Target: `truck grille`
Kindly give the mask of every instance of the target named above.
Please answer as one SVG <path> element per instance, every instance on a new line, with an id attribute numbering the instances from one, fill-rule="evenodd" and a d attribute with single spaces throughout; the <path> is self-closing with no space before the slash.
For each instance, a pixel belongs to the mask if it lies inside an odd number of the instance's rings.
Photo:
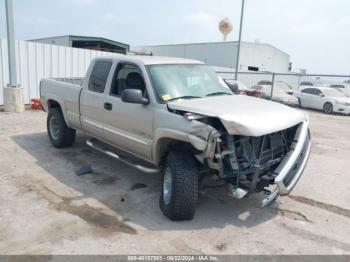
<path id="1" fill-rule="evenodd" d="M 228 146 L 228 147 L 218 148 L 223 150 L 216 155 L 219 157 L 222 151 L 224 156 L 222 160 L 223 167 L 223 172 L 227 178 L 230 174 L 234 176 L 238 174 L 243 175 L 247 175 L 249 179 L 258 172 L 261 176 L 268 172 L 272 173 L 274 169 L 278 166 L 291 149 L 294 138 L 299 125 L 297 125 L 287 129 L 258 137 L 235 136 L 231 137 L 223 138 Z"/>

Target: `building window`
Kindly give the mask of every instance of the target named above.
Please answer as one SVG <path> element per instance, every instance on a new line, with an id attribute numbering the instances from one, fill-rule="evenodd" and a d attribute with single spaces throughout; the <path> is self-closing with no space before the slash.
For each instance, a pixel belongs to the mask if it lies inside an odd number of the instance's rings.
<path id="1" fill-rule="evenodd" d="M 259 67 L 249 66 L 248 65 L 248 70 L 251 71 L 259 71 Z"/>

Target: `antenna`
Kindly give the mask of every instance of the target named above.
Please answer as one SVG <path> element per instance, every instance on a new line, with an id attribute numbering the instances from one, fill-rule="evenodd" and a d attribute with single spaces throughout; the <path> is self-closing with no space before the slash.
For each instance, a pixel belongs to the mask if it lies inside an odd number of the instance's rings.
<path id="1" fill-rule="evenodd" d="M 227 39 L 228 34 L 230 34 L 231 33 L 233 29 L 233 25 L 229 18 L 225 18 L 219 22 L 219 29 L 220 31 L 223 35 L 223 41 L 226 41 Z"/>

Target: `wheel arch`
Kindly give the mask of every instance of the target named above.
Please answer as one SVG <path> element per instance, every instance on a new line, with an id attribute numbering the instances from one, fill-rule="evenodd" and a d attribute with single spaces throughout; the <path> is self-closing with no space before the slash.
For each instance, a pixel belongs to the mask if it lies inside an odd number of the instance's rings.
<path id="1" fill-rule="evenodd" d="M 47 112 L 50 112 L 51 109 L 56 108 L 60 109 L 61 112 L 67 125 L 69 125 L 69 123 L 66 114 L 65 106 L 63 100 L 57 97 L 49 97 L 46 102 Z"/>
<path id="2" fill-rule="evenodd" d="M 156 135 L 156 142 L 153 147 L 153 156 L 155 164 L 159 165 L 166 156 L 170 150 L 182 151 L 191 152 L 195 154 L 198 154 L 206 149 L 207 142 L 193 135 L 188 134 L 184 132 L 180 132 L 172 131 L 168 130 L 168 131 L 161 134 Z"/>

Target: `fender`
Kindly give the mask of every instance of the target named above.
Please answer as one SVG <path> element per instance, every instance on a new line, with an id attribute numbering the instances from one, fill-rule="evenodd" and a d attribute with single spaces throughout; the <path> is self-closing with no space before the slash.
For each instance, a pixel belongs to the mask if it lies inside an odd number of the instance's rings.
<path id="1" fill-rule="evenodd" d="M 49 104 L 48 106 L 49 100 L 52 100 L 56 102 L 60 105 L 62 113 L 64 117 L 64 119 L 68 127 L 71 127 L 67 117 L 65 104 L 63 100 L 63 99 L 56 95 L 51 93 L 50 93 L 46 96 L 45 96 L 47 111 L 49 111 Z"/>
<path id="2" fill-rule="evenodd" d="M 185 142 L 189 143 L 196 149 L 200 151 L 204 151 L 207 147 L 208 142 L 192 134 L 187 133 L 182 131 L 165 128 L 160 128 L 156 130 L 154 138 L 155 143 L 154 141 L 152 148 L 152 158 L 153 158 L 156 165 L 158 165 L 160 160 L 161 156 L 160 148 L 162 139 L 176 140 Z"/>

